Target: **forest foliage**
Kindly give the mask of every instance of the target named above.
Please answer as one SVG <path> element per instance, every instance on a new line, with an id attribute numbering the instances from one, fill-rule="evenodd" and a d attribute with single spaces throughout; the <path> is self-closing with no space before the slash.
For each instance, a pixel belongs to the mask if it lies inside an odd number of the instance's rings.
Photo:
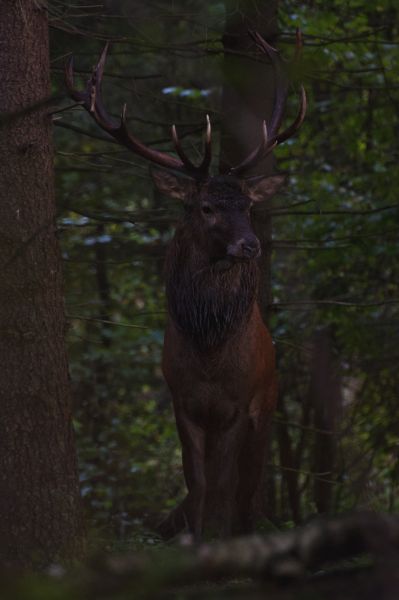
<path id="1" fill-rule="evenodd" d="M 293 1 L 279 2 L 279 48 L 284 56 L 292 56 L 296 26 L 302 30 L 304 45 L 301 61 L 294 72 L 288 114 L 295 114 L 297 82 L 303 80 L 309 99 L 308 116 L 299 134 L 276 150 L 276 169 L 287 174 L 286 186 L 273 201 L 273 300 L 269 325 L 276 344 L 280 382 L 280 403 L 274 422 L 267 483 L 268 519 L 278 527 L 305 520 L 316 512 L 339 513 L 355 507 L 397 511 L 399 420 L 397 401 L 399 389 L 398 354 L 399 295 L 398 228 L 399 21 L 397 4 L 391 0 L 369 3 L 359 0 Z M 217 153 L 221 93 L 222 39 L 227 11 L 237 9 L 232 2 L 185 0 L 170 2 L 111 1 L 99 2 L 57 0 L 49 8 L 54 95 L 62 99 L 54 110 L 58 220 L 64 262 L 66 302 L 69 324 L 69 351 L 83 500 L 94 530 L 154 543 L 154 535 L 145 532 L 178 500 L 184 489 L 179 449 L 170 400 L 160 369 L 165 311 L 162 258 L 182 208 L 155 193 L 147 164 L 106 138 L 85 113 L 66 96 L 63 74 L 64 58 L 72 52 L 82 86 L 107 39 L 112 42 L 105 73 L 103 93 L 111 113 L 117 116 L 124 102 L 128 104 L 129 124 L 141 139 L 159 149 L 172 151 L 169 126 L 175 122 L 193 159 L 199 155 L 205 114 L 211 114 Z"/>

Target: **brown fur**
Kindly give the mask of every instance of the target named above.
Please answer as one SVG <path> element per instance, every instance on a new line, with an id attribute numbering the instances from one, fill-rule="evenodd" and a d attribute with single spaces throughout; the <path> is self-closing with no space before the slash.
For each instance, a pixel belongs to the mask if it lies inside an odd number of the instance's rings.
<path id="1" fill-rule="evenodd" d="M 175 416 L 183 454 L 183 467 L 188 493 L 183 501 L 160 526 L 163 537 L 171 537 L 186 527 L 199 539 L 204 532 L 224 536 L 250 530 L 253 524 L 255 496 L 261 484 L 271 417 L 275 406 L 277 389 L 274 353 L 271 337 L 262 320 L 257 302 L 258 269 L 255 258 L 235 261 L 225 250 L 238 239 L 254 238 L 246 206 L 236 207 L 239 202 L 235 197 L 235 203 L 227 204 L 213 221 L 216 225 L 209 228 L 199 213 L 201 200 L 191 206 L 170 247 L 166 263 L 166 284 L 169 312 L 169 319 L 165 334 L 163 357 L 163 373 L 172 393 Z M 222 182 L 222 194 L 199 196 L 214 207 L 229 194 Z M 215 239 L 217 227 L 224 232 Z"/>

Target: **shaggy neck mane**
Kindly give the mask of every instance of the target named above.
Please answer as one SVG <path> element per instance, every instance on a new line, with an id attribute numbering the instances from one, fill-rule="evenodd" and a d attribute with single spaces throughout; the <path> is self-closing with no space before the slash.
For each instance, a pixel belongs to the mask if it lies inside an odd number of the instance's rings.
<path id="1" fill-rule="evenodd" d="M 249 317 L 256 297 L 258 285 L 258 268 L 255 261 L 239 262 L 224 270 L 220 268 L 220 263 L 210 264 L 209 257 L 194 244 L 192 234 L 183 226 L 176 234 L 170 245 L 166 260 L 166 291 L 170 315 L 180 331 L 193 340 L 197 348 L 201 350 L 216 348 L 236 332 Z"/>

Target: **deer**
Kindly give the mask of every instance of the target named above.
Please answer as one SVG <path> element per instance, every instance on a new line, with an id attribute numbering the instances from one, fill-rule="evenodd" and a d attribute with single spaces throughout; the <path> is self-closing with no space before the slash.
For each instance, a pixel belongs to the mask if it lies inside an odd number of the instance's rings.
<path id="1" fill-rule="evenodd" d="M 183 201 L 184 215 L 167 250 L 165 271 L 168 314 L 163 347 L 162 370 L 172 396 L 175 419 L 182 450 L 182 461 L 187 495 L 159 526 L 159 533 L 168 540 L 186 529 L 197 541 L 206 533 L 222 537 L 251 531 L 254 525 L 254 504 L 262 484 L 272 416 L 276 406 L 278 385 L 273 340 L 263 321 L 257 299 L 259 277 L 258 258 L 262 250 L 251 223 L 251 207 L 272 197 L 285 181 L 282 175 L 247 177 L 248 171 L 253 168 L 279 145 L 297 132 L 305 117 L 307 101 L 304 87 L 300 87 L 299 107 L 294 122 L 280 132 L 288 91 L 287 81 L 281 81 L 281 60 L 276 50 L 256 32 L 250 32 L 257 47 L 271 61 L 277 82 L 273 110 L 269 126 L 263 120 L 260 143 L 241 163 L 220 174 L 212 175 L 210 171 L 212 156 L 212 135 L 210 119 L 206 116 L 206 129 L 203 158 L 198 166 L 184 152 L 174 124 L 171 131 L 176 156 L 146 146 L 128 129 L 125 104 L 118 120 L 110 116 L 104 106 L 101 89 L 108 44 L 104 48 L 84 91 L 74 89 L 73 56 L 65 64 L 65 80 L 70 96 L 86 110 L 101 129 L 131 151 L 157 166 L 152 175 L 156 187 L 164 194 Z"/>

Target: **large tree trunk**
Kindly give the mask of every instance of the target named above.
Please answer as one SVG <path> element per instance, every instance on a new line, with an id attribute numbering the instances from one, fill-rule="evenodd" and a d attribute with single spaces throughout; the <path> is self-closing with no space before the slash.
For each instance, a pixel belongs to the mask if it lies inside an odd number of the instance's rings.
<path id="1" fill-rule="evenodd" d="M 54 561 L 68 559 L 81 555 L 83 542 L 75 448 L 71 420 L 70 391 L 65 343 L 65 321 L 62 292 L 62 277 L 60 255 L 56 236 L 53 179 L 53 150 L 51 140 L 51 120 L 44 106 L 30 111 L 23 110 L 40 102 L 50 96 L 47 13 L 39 0 L 2 0 L 0 4 L 0 109 L 3 114 L 0 133 L 0 257 L 1 267 L 0 290 L 0 392 L 1 408 L 0 431 L 0 563 L 12 566 L 42 566 Z"/>

